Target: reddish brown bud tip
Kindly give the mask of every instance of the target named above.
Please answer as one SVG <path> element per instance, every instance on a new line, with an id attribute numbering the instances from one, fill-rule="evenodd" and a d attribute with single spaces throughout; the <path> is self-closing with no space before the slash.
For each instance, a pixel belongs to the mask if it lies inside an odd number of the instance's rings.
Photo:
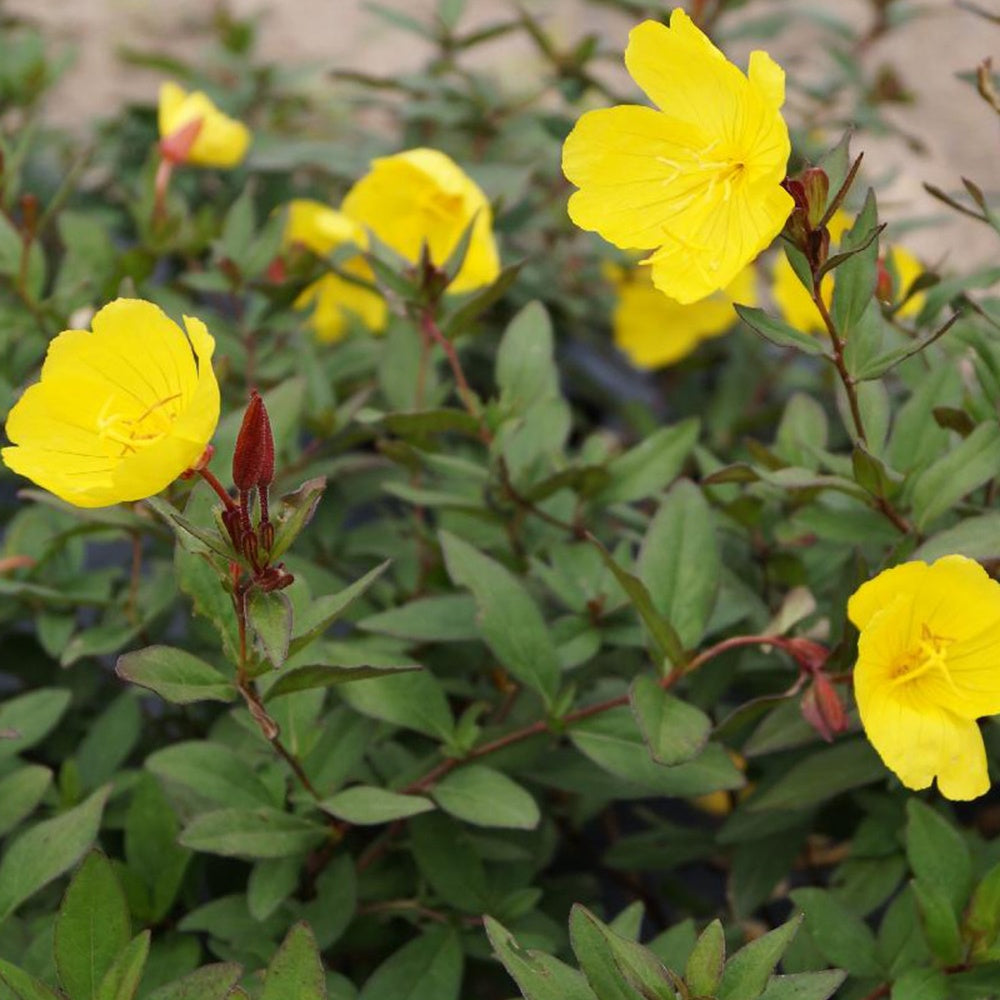
<path id="1" fill-rule="evenodd" d="M 777 644 L 796 660 L 803 672 L 814 674 L 822 670 L 829 656 L 829 650 L 820 644 L 804 638 L 794 637 L 783 639 Z"/>
<path id="2" fill-rule="evenodd" d="M 267 281 L 273 284 L 281 284 L 285 282 L 287 278 L 287 268 L 283 259 L 278 256 L 272 260 L 267 269 L 266 274 Z"/>
<path id="3" fill-rule="evenodd" d="M 235 447 L 233 462 L 233 482 L 242 493 L 256 487 L 265 488 L 272 482 L 274 474 L 274 444 L 267 411 L 260 395 L 254 390 L 244 416 Z"/>
<path id="4" fill-rule="evenodd" d="M 828 677 L 822 673 L 815 673 L 812 684 L 803 697 L 801 704 L 801 711 L 806 720 L 824 740 L 831 743 L 835 734 L 846 730 L 848 722 L 845 709 L 838 693 Z"/>
<path id="5" fill-rule="evenodd" d="M 875 293 L 879 301 L 887 305 L 891 305 L 894 300 L 894 285 L 892 276 L 886 266 L 883 258 L 880 257 L 877 262 L 877 279 Z"/>
<path id="6" fill-rule="evenodd" d="M 162 158 L 174 164 L 186 163 L 192 147 L 203 125 L 203 118 L 196 118 L 169 135 L 162 138 L 159 143 L 159 148 Z"/>

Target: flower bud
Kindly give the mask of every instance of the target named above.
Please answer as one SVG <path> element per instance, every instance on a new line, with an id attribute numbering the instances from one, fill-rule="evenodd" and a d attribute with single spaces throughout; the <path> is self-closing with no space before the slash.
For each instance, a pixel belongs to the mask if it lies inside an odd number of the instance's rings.
<path id="1" fill-rule="evenodd" d="M 875 291 L 876 296 L 879 301 L 886 305 L 891 305 L 894 300 L 894 284 L 892 276 L 885 264 L 884 258 L 879 257 L 877 263 L 877 279 Z"/>
<path id="2" fill-rule="evenodd" d="M 253 390 L 238 436 L 233 457 L 233 481 L 239 491 L 246 492 L 256 487 L 265 488 L 272 482 L 274 474 L 274 444 L 268 415 L 262 399 L 257 391 Z"/>
<path id="3" fill-rule="evenodd" d="M 824 673 L 818 672 L 813 676 L 813 682 L 802 698 L 801 711 L 806 720 L 825 741 L 832 742 L 835 734 L 846 730 L 848 722 L 845 709 L 838 693 L 828 677 Z"/>
<path id="4" fill-rule="evenodd" d="M 829 191 L 829 179 L 825 171 L 817 167 L 812 167 L 805 170 L 801 175 L 800 182 L 803 190 L 808 221 L 811 228 L 817 228 L 825 213 Z"/>
<path id="5" fill-rule="evenodd" d="M 173 164 L 180 164 L 185 163 L 202 127 L 204 119 L 196 118 L 161 139 L 159 143 L 159 148 L 162 158 Z"/>

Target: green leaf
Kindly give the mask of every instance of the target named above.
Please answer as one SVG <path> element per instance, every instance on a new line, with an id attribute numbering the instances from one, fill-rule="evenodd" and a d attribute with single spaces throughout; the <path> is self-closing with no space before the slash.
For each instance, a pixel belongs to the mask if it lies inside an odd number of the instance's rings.
<path id="1" fill-rule="evenodd" d="M 759 1000 L 828 1000 L 836 991 L 846 978 L 846 973 L 840 970 L 828 970 L 826 971 L 799 973 L 772 977 Z"/>
<path id="2" fill-rule="evenodd" d="M 485 765 L 470 764 L 461 766 L 446 776 L 432 788 L 431 795 L 441 808 L 456 818 L 478 826 L 523 829 L 535 829 L 540 821 L 540 813 L 534 798 L 519 785 L 503 773 Z"/>
<path id="3" fill-rule="evenodd" d="M 219 963 L 205 966 L 172 983 L 159 988 L 149 995 L 145 1000 L 227 1000 L 242 976 L 242 968 L 236 963 Z"/>
<path id="4" fill-rule="evenodd" d="M 97 995 L 101 982 L 119 954 L 128 945 L 131 935 L 131 922 L 126 897 L 110 863 L 100 851 L 91 851 L 70 882 L 55 922 L 54 949 L 60 984 L 74 1000 L 91 1000 Z"/>
<path id="5" fill-rule="evenodd" d="M 409 942 L 386 959 L 368 979 L 360 994 L 359 1000 L 458 1000 L 462 976 L 463 956 L 457 933 L 450 928 L 441 927 L 429 930 Z"/>
<path id="6" fill-rule="evenodd" d="M 692 994 L 710 996 L 714 996 L 717 987 L 720 983 L 725 963 L 725 941 L 724 932 L 720 921 L 716 919 L 707 925 L 698 938 L 685 966 L 684 979 Z"/>
<path id="7" fill-rule="evenodd" d="M 0 924 L 23 902 L 40 889 L 72 867 L 92 844 L 97 834 L 110 786 L 105 786 L 95 792 L 81 804 L 53 818 L 34 825 L 23 832 L 9 845 L 0 863 Z"/>
<path id="8" fill-rule="evenodd" d="M 148 929 L 136 936 L 118 956 L 108 970 L 97 991 L 96 1000 L 133 1000 L 138 988 L 149 952 L 151 933 Z"/>
<path id="9" fill-rule="evenodd" d="M 587 980 L 595 994 L 602 1000 L 635 1000 L 635 994 L 629 986 L 614 960 L 610 947 L 596 920 L 581 905 L 575 904 L 571 911 L 569 927 L 573 951 Z"/>
<path id="10" fill-rule="evenodd" d="M 335 594 L 319 598 L 306 608 L 297 627 L 297 632 L 289 647 L 290 654 L 301 650 L 323 634 L 357 599 L 363 595 L 391 564 L 391 560 L 386 560 L 353 583 Z"/>
<path id="11" fill-rule="evenodd" d="M 429 799 L 418 795 L 404 794 L 373 786 L 357 785 L 337 793 L 319 803 L 321 809 L 336 817 L 358 825 L 377 825 L 423 813 L 434 809 L 434 803 Z"/>
<path id="12" fill-rule="evenodd" d="M 236 686 L 211 665 L 183 650 L 165 646 L 151 646 L 119 657 L 115 669 L 119 677 L 149 689 L 167 701 L 178 704 L 209 700 L 227 702 L 236 698 Z"/>
<path id="13" fill-rule="evenodd" d="M 1000 424 L 991 420 L 980 424 L 970 435 L 948 451 L 917 478 L 912 490 L 912 502 L 917 527 L 922 530 L 953 507 L 962 497 L 991 480 L 1000 468 Z"/>
<path id="14" fill-rule="evenodd" d="M 843 257 L 835 273 L 834 288 L 830 310 L 833 321 L 841 337 L 850 342 L 853 331 L 873 299 L 877 277 L 878 237 L 880 231 L 874 192 L 869 189 L 862 209 L 851 228 L 842 235 L 839 250 Z"/>
<path id="15" fill-rule="evenodd" d="M 267 700 L 305 690 L 321 689 L 373 678 L 386 677 L 405 672 L 419 671 L 421 667 L 416 664 L 401 664 L 394 666 L 341 666 L 318 664 L 297 668 L 286 673 L 268 688 L 266 695 Z"/>
<path id="16" fill-rule="evenodd" d="M 465 594 L 449 594 L 418 599 L 394 608 L 366 617 L 356 624 L 360 630 L 416 642 L 447 642 L 470 641 L 478 638 L 480 633 L 476 621 L 476 606 L 474 598 Z"/>
<path id="17" fill-rule="evenodd" d="M 803 910 L 811 938 L 825 958 L 833 964 L 841 967 L 851 974 L 860 977 L 880 977 L 883 973 L 874 936 L 868 926 L 827 891 L 814 888 L 804 888 L 791 891 L 790 895 L 793 902 Z"/>
<path id="18" fill-rule="evenodd" d="M 656 608 L 671 624 L 686 648 L 693 648 L 701 638 L 715 602 L 721 568 L 721 560 L 712 513 L 700 490 L 688 480 L 681 480 L 673 486 L 661 504 L 644 537 L 638 560 L 638 574 L 646 586 Z"/>
<path id="19" fill-rule="evenodd" d="M 163 781 L 181 785 L 196 792 L 201 799 L 220 806 L 238 808 L 274 807 L 275 803 L 273 794 L 256 774 L 245 758 L 224 744 L 210 741 L 184 741 L 166 747 L 151 754 L 146 761 L 146 768 Z"/>
<path id="20" fill-rule="evenodd" d="M 625 570 L 593 535 L 588 535 L 588 539 L 596 548 L 603 562 L 632 602 L 652 639 L 660 662 L 668 661 L 677 667 L 685 661 L 685 654 L 680 639 L 670 623 L 655 608 L 650 594 L 642 580 Z"/>
<path id="21" fill-rule="evenodd" d="M 783 348 L 794 348 L 806 354 L 814 356 L 826 355 L 825 343 L 821 338 L 803 333 L 781 320 L 770 316 L 763 309 L 742 305 L 734 305 L 735 310 L 742 320 L 756 333 L 766 341 Z"/>
<path id="22" fill-rule="evenodd" d="M 912 796 L 907 802 L 907 822 L 905 830 L 906 853 L 911 869 L 921 885 L 929 886 L 949 899 L 957 916 L 964 909 L 973 885 L 972 859 L 964 837 L 935 809 Z"/>
<path id="23" fill-rule="evenodd" d="M 711 791 L 743 787 L 745 779 L 721 746 L 710 742 L 699 757 L 687 763 L 669 767 L 653 762 L 629 708 L 622 707 L 603 712 L 573 725 L 569 730 L 570 739 L 581 752 L 604 770 L 620 778 L 663 794 L 683 797 L 707 794 Z"/>
<path id="24" fill-rule="evenodd" d="M 54 991 L 41 982 L 22 970 L 0 958 L 0 981 L 13 993 L 16 1000 L 61 1000 Z"/>
<path id="25" fill-rule="evenodd" d="M 448 572 L 455 584 L 470 589 L 479 607 L 479 622 L 484 640 L 503 665 L 518 679 L 541 695 L 546 705 L 551 705 L 559 683 L 560 669 L 557 650 L 538 607 L 520 582 L 504 567 L 449 532 L 443 531 L 439 533 Z"/>
<path id="26" fill-rule="evenodd" d="M 967 927 L 988 947 L 997 943 L 1000 936 L 1000 862 L 989 870 L 976 887 L 969 905 L 966 921 Z"/>
<path id="27" fill-rule="evenodd" d="M 951 996 L 948 985 L 948 977 L 942 969 L 921 967 L 907 969 L 893 982 L 889 1000 L 947 1000 Z"/>
<path id="28" fill-rule="evenodd" d="M 656 679 L 646 674 L 636 678 L 630 689 L 630 704 L 644 739 L 654 760 L 664 765 L 676 765 L 693 759 L 705 748 L 712 726 L 711 720 L 699 709 L 682 701 L 663 689 Z"/>
<path id="29" fill-rule="evenodd" d="M 964 949 L 957 917 L 950 897 L 944 890 L 932 885 L 923 883 L 918 879 L 913 880 L 910 884 L 916 900 L 927 943 L 935 957 L 944 965 L 952 965 L 961 962 Z"/>
<path id="30" fill-rule="evenodd" d="M 201 814 L 186 826 L 179 839 L 181 844 L 194 850 L 226 856 L 250 858 L 274 858 L 303 853 L 315 847 L 325 839 L 326 832 L 323 827 L 302 817 L 267 808 L 247 809 L 228 808 Z"/>
<path id="31" fill-rule="evenodd" d="M 484 925 L 491 944 L 497 957 L 517 984 L 526 1000 L 598 1000 L 581 973 L 567 966 L 555 958 L 542 952 L 523 948 L 508 930 L 487 914 L 484 918 Z"/>
<path id="32" fill-rule="evenodd" d="M 243 190 L 232 204 L 225 216 L 218 248 L 223 258 L 227 258 L 242 269 L 245 256 L 251 245 L 256 225 L 256 215 L 254 207 L 254 185 L 251 181 L 245 185 Z"/>
<path id="33" fill-rule="evenodd" d="M 256 588 L 250 592 L 247 601 L 247 614 L 248 622 L 254 631 L 267 658 L 276 669 L 283 665 L 288 655 L 293 625 L 292 605 L 287 595 L 281 591 L 264 592 Z"/>
<path id="34" fill-rule="evenodd" d="M 751 811 L 790 809 L 802 809 L 827 800 L 847 790 L 863 786 L 887 776 L 885 766 L 867 741 L 863 739 L 851 739 L 820 749 L 797 763 L 774 784 L 747 801 L 746 808 Z"/>
<path id="35" fill-rule="evenodd" d="M 614 458 L 607 466 L 609 483 L 594 496 L 595 503 L 604 506 L 614 503 L 628 503 L 656 495 L 679 474 L 699 435 L 700 421 L 696 418 L 690 418 L 672 426 L 660 428 L 630 450 Z"/>
<path id="36" fill-rule="evenodd" d="M 300 922 L 291 928 L 272 960 L 266 972 L 261 1000 L 326 1000 L 327 994 L 324 968 L 313 933 L 308 925 Z"/>
<path id="37" fill-rule="evenodd" d="M 259 922 L 265 922 L 278 908 L 298 888 L 302 858 L 294 855 L 285 858 L 261 859 L 255 863 L 247 882 L 247 905 L 250 915 Z"/>
<path id="38" fill-rule="evenodd" d="M 324 476 L 307 480 L 298 490 L 282 497 L 276 509 L 272 509 L 272 522 L 275 526 L 275 536 L 270 552 L 272 562 L 278 559 L 293 543 L 312 518 L 327 485 Z"/>
<path id="39" fill-rule="evenodd" d="M 454 729 L 454 723 L 447 699 L 439 681 L 428 672 L 428 671 L 395 672 L 391 675 L 358 681 L 341 687 L 341 696 L 354 709 L 364 715 L 410 729 L 444 741 L 450 739 Z"/>
<path id="40" fill-rule="evenodd" d="M 468 298 L 447 320 L 443 328 L 446 337 L 450 340 L 454 340 L 466 330 L 495 303 L 499 301 L 516 280 L 525 262 L 519 261 L 505 267 L 495 281 L 489 286 Z"/>
<path id="41" fill-rule="evenodd" d="M 935 534 L 929 538 L 915 550 L 911 558 L 932 562 L 944 555 L 959 554 L 981 561 L 1000 560 L 1000 513 L 990 512 L 965 519 L 953 526 Z"/>
<path id="42" fill-rule="evenodd" d="M 462 912 L 479 915 L 493 907 L 493 901 L 480 848 L 468 829 L 440 811 L 417 816 L 408 823 L 413 855 L 421 875 L 437 895 L 450 906 Z"/>
<path id="43" fill-rule="evenodd" d="M 20 824 L 37 806 L 41 801 L 52 780 L 52 772 L 46 767 L 39 765 L 27 765 L 13 771 L 0 780 L 0 837 L 4 836 Z"/>
<path id="44" fill-rule="evenodd" d="M 522 414 L 540 401 L 559 395 L 559 378 L 553 357 L 554 343 L 551 321 L 544 305 L 534 300 L 522 308 L 507 326 L 499 345 L 496 357 L 496 381 L 500 391 L 500 406 L 508 414 Z"/>
<path id="45" fill-rule="evenodd" d="M 17 735 L 0 740 L 0 760 L 13 756 L 35 745 L 45 738 L 56 726 L 68 707 L 71 699 L 70 691 L 60 688 L 42 688 L 5 700 L 0 706 L 0 731 L 10 732 Z"/>
<path id="46" fill-rule="evenodd" d="M 756 1000 L 764 990 L 775 968 L 802 922 L 801 914 L 749 943 L 734 954 L 727 962 L 717 989 L 718 1000 Z"/>

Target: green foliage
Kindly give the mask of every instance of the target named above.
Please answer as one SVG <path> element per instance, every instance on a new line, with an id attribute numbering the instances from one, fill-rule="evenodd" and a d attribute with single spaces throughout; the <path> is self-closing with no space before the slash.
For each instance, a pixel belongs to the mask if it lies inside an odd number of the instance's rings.
<path id="1" fill-rule="evenodd" d="M 805 288 L 834 279 L 821 334 L 802 331 L 767 298 L 737 307 L 733 330 L 662 373 L 636 372 L 612 346 L 608 263 L 630 263 L 568 222 L 560 143 L 584 108 L 635 100 L 607 83 L 605 45 L 596 35 L 564 40 L 526 5 L 512 4 L 483 24 L 463 0 L 440 0 L 427 18 L 373 2 L 367 12 L 429 52 L 422 68 L 385 77 L 264 63 L 255 56 L 257 22 L 214 9 L 205 60 L 129 51 L 127 60 L 208 92 L 256 133 L 246 165 L 230 172 L 178 167 L 162 209 L 154 208 L 155 111 L 134 103 L 80 140 L 48 125 L 44 100 L 65 63 L 41 32 L 9 15 L 0 37 L 0 400 L 5 412 L 39 373 L 50 339 L 118 295 L 149 298 L 173 317 L 199 316 L 213 334 L 223 409 L 210 466 L 225 492 L 250 386 L 260 389 L 275 437 L 268 578 L 225 523 L 219 493 L 193 476 L 142 502 L 79 510 L 0 471 L 0 1000 L 506 1000 L 516 991 L 527 1000 L 965 1000 L 1000 995 L 1000 866 L 993 797 L 958 807 L 904 789 L 865 738 L 848 683 L 857 645 L 845 602 L 862 581 L 903 560 L 961 553 L 997 569 L 1000 521 L 994 509 L 1000 460 L 1000 268 L 919 277 L 908 310 L 887 251 L 915 219 L 887 228 L 845 139 L 825 152 L 817 136 L 895 134 L 880 88 L 856 54 L 917 10 L 879 2 L 874 27 L 734 1 L 695 5 L 719 40 L 739 34 L 765 48 L 805 17 L 822 38 L 806 81 L 788 65 L 794 172 L 818 162 L 829 180 L 807 217 L 815 228 L 842 203 L 856 219 L 833 252 L 787 227 L 780 247 Z M 316 278 L 349 275 L 344 254 L 291 253 L 282 240 L 293 197 L 336 204 L 374 157 L 419 145 L 442 149 L 468 170 L 490 199 L 504 267 L 492 285 L 464 295 L 438 295 L 441 276 L 409 264 L 373 238 L 365 260 L 391 308 L 386 331 L 374 338 L 351 316 L 339 342 L 317 341 L 299 299 Z M 998 229 L 996 200 L 968 180 L 961 195 L 930 189 L 972 224 Z M 506 36 L 526 42 L 538 61 L 522 75 L 491 71 L 482 45 Z M 634 0 L 601 0 L 622 26 L 665 11 Z M 816 725 L 823 681 L 843 711 L 842 726 Z M 983 722 L 989 766 L 1000 768 L 1000 729 Z M 455 274 L 470 244 L 468 229 L 442 270 Z"/>

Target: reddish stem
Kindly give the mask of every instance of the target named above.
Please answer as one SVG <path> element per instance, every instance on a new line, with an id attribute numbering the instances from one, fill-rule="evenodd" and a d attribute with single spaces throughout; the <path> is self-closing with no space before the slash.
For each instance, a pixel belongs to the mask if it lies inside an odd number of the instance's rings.
<path id="1" fill-rule="evenodd" d="M 228 510 L 236 510 L 238 505 L 215 475 L 206 467 L 197 469 L 197 472 L 216 493 L 223 502 L 225 506 Z"/>

